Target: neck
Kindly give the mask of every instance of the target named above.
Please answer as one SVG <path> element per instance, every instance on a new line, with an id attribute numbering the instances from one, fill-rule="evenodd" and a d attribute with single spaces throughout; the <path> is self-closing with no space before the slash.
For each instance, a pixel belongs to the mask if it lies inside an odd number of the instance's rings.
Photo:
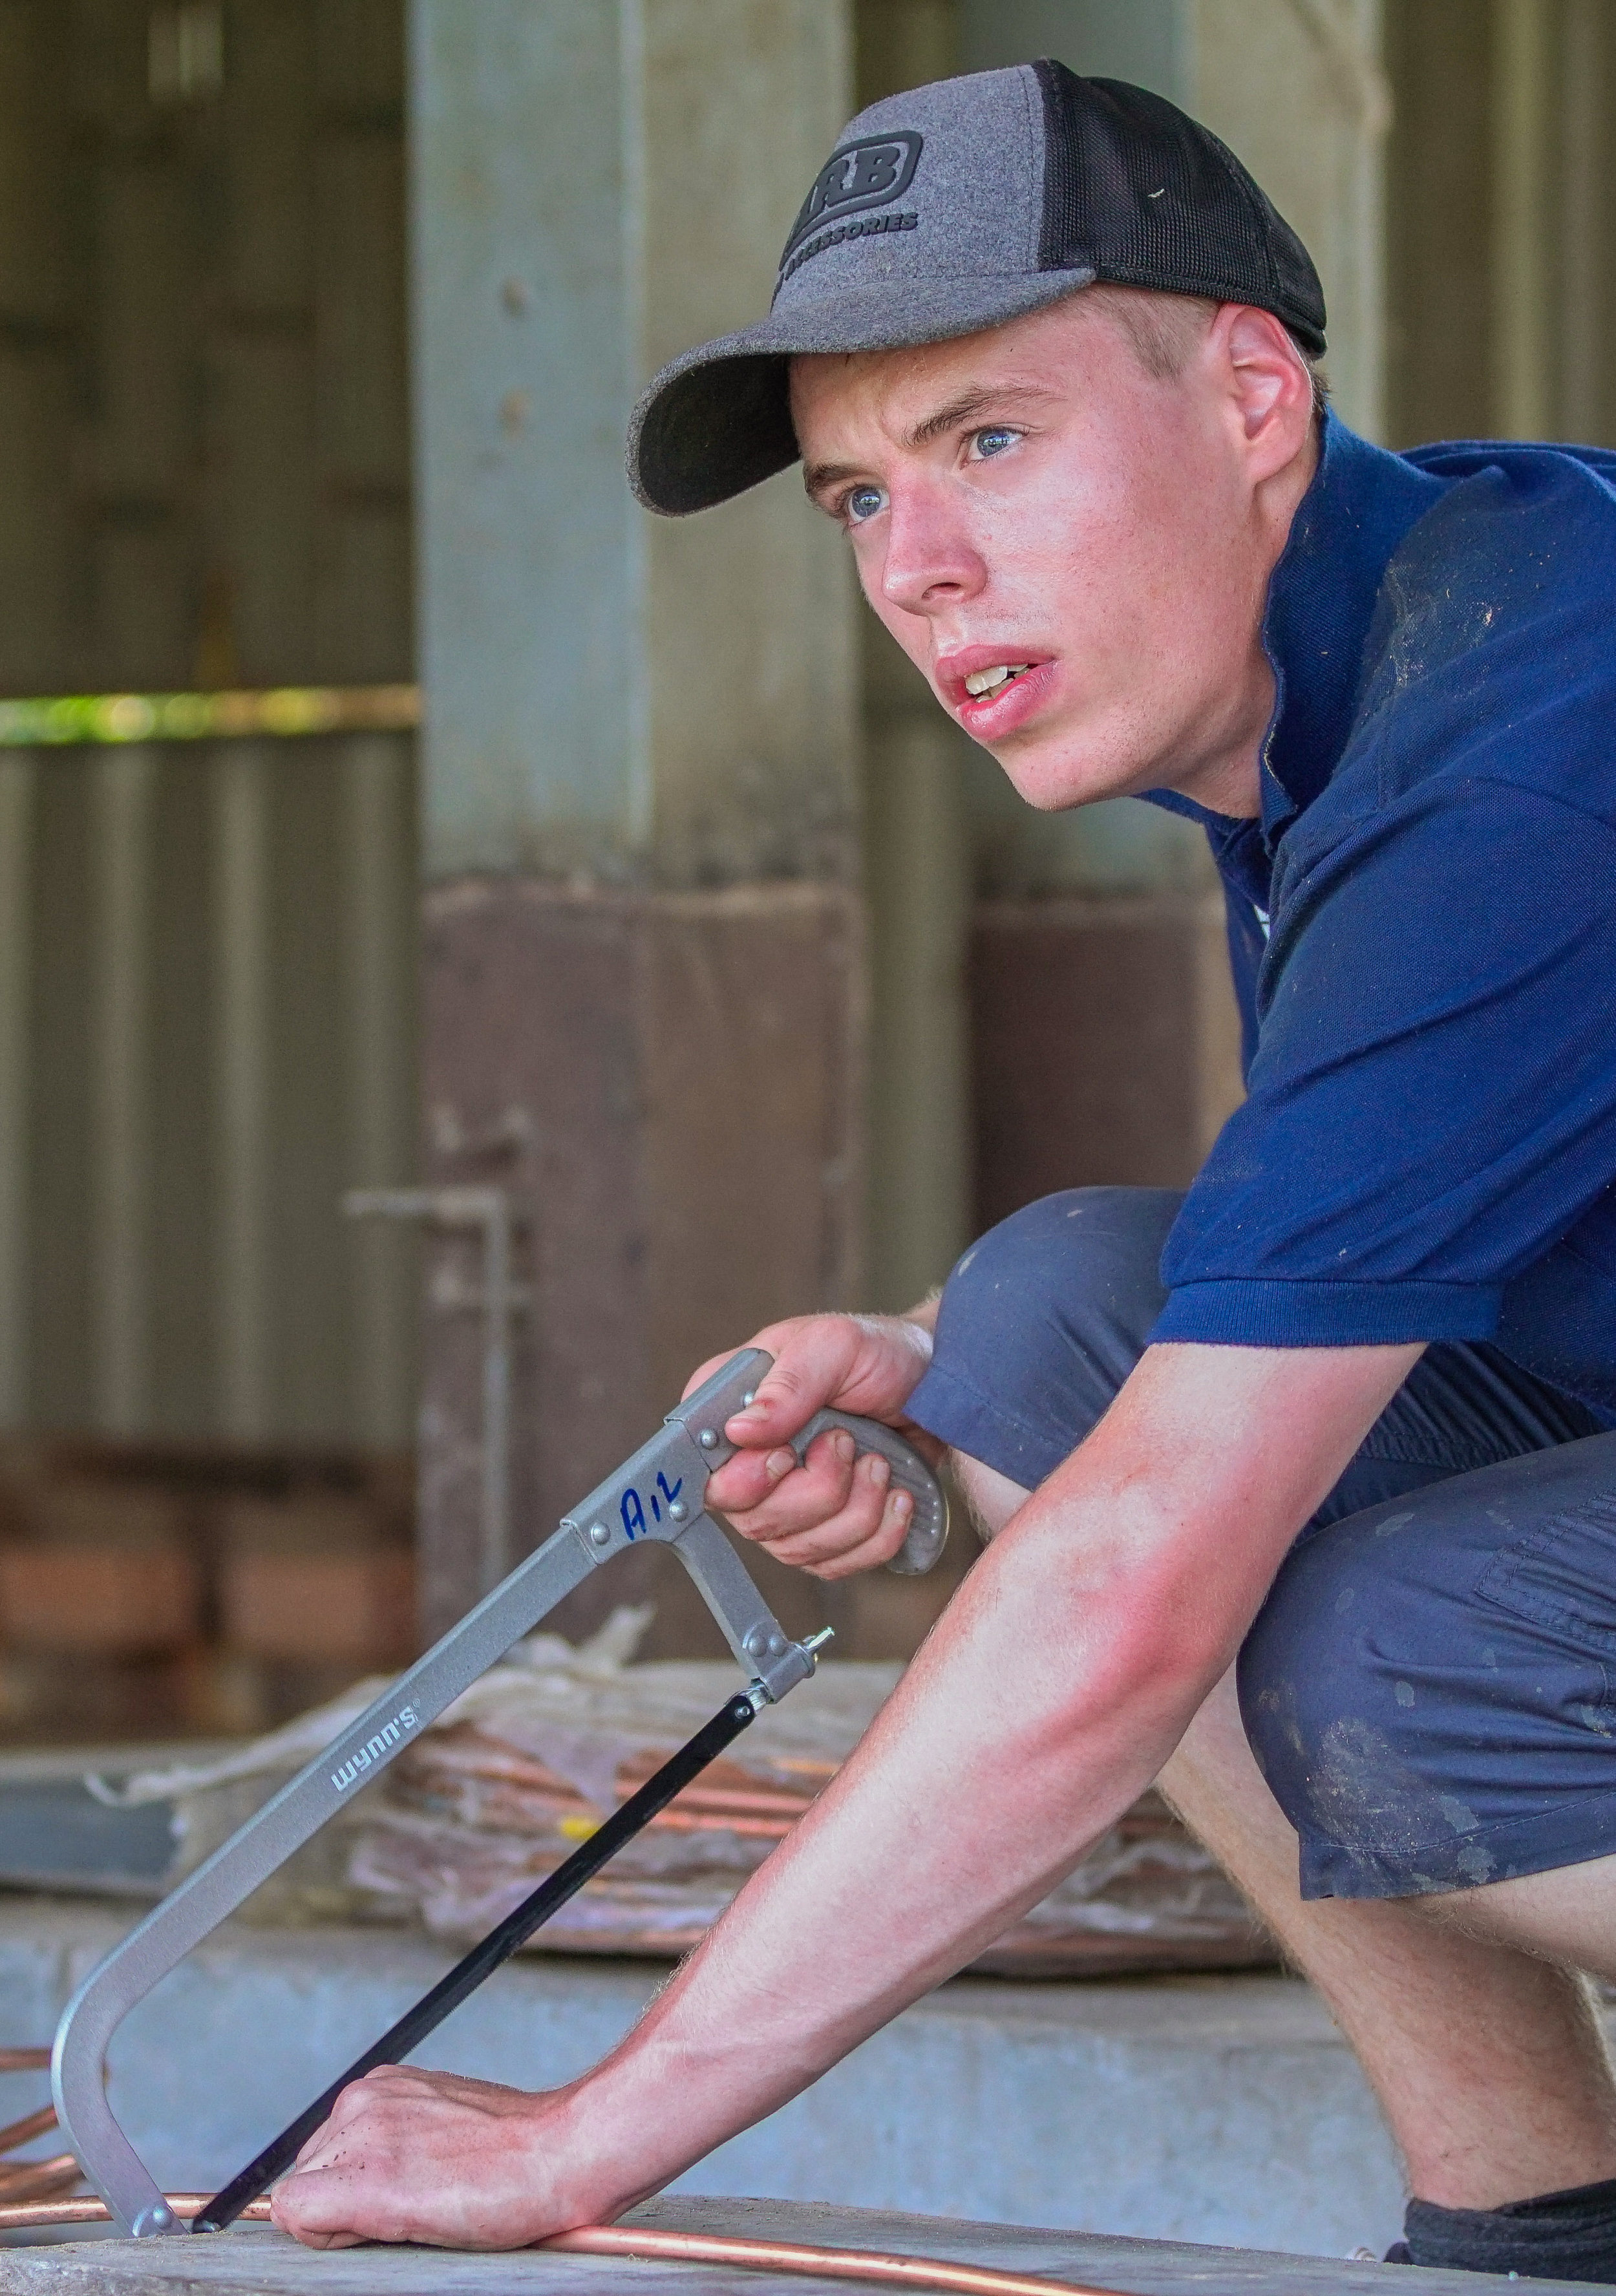
<path id="1" fill-rule="evenodd" d="M 1252 603 L 1245 670 L 1237 692 L 1230 693 L 1226 718 L 1210 743 L 1171 776 L 1159 776 L 1156 783 L 1211 812 L 1233 818 L 1258 818 L 1261 813 L 1261 753 L 1277 698 L 1274 669 L 1262 639 L 1265 613 L 1272 576 L 1285 549 L 1297 512 L 1315 479 L 1320 458 L 1319 423 L 1314 421 L 1301 452 L 1280 472 L 1260 485 L 1253 503 L 1253 545 L 1251 561 Z"/>

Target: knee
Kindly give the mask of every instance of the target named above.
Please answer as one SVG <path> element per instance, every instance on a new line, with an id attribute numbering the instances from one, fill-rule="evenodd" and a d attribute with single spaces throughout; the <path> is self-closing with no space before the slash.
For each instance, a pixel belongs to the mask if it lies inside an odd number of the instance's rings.
<path id="1" fill-rule="evenodd" d="M 1066 1192 L 1029 1205 L 991 1230 L 964 1255 L 949 1276 L 939 1310 L 932 1364 L 910 1402 L 917 1420 L 956 1448 L 1025 1488 L 1035 1487 L 1080 1442 L 1106 1409 L 1137 1360 L 1163 1300 L 1158 1267 L 1163 1242 L 1182 1199 L 1168 1191 L 1098 1188 Z"/>
<path id="2" fill-rule="evenodd" d="M 953 1310 L 965 1310 L 975 1331 L 1002 1323 L 1023 1328 L 1031 1321 L 1070 1324 L 1074 1317 L 1121 1319 L 1142 1340 L 1166 1300 L 1158 1271 L 1162 1248 L 1184 1198 L 1177 1191 L 1128 1187 L 1090 1187 L 1061 1192 L 1028 1204 L 986 1233 L 964 1253 L 947 1280 L 939 1317 L 939 1341 Z"/>

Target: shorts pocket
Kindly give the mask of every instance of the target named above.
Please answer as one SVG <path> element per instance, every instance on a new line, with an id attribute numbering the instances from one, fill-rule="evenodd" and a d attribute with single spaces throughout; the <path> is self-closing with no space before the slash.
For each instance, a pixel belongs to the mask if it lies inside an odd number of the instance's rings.
<path id="1" fill-rule="evenodd" d="M 1475 1584 L 1477 1595 L 1589 1653 L 1616 1659 L 1616 1494 L 1589 1496 L 1525 1538 L 1495 1554 Z"/>

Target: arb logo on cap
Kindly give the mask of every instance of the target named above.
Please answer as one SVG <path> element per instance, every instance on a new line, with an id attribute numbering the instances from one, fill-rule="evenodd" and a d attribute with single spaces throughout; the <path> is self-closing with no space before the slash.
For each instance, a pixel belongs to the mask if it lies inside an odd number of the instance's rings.
<path id="1" fill-rule="evenodd" d="M 818 175 L 797 217 L 782 256 L 783 264 L 806 235 L 821 225 L 860 210 L 883 206 L 900 197 L 912 181 L 924 139 L 916 131 L 895 130 L 883 136 L 849 143 L 839 148 Z"/>

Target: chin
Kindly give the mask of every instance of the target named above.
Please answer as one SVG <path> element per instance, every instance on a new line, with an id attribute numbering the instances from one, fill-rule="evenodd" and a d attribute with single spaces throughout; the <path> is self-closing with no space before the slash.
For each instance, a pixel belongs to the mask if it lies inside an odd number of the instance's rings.
<path id="1" fill-rule="evenodd" d="M 1120 760 L 1113 755 L 1099 756 L 1085 745 L 1076 749 L 1069 742 L 1052 740 L 1008 742 L 991 753 L 1013 786 L 1027 804 L 1040 812 L 1055 813 L 1136 791 L 1153 783 L 1146 777 L 1150 769 L 1136 759 Z"/>

